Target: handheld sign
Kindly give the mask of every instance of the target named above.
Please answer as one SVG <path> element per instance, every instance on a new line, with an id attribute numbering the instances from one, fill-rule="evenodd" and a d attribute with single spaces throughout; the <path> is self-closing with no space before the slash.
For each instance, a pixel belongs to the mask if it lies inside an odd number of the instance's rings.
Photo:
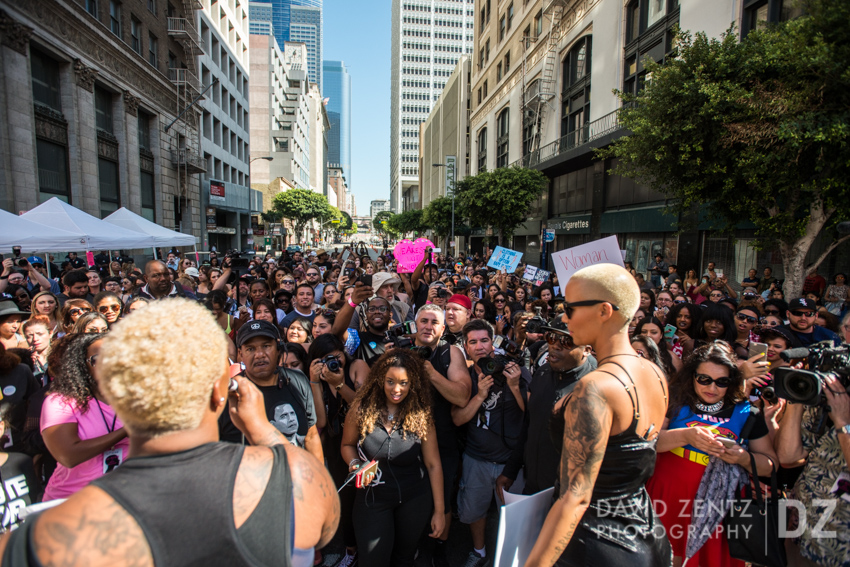
<path id="1" fill-rule="evenodd" d="M 514 272 L 516 269 L 522 257 L 523 253 L 497 246 L 490 257 L 487 266 L 496 269 L 497 271 L 504 270 L 509 273 Z"/>
<path id="2" fill-rule="evenodd" d="M 571 277 L 575 272 L 587 266 L 604 263 L 609 263 L 624 267 L 619 245 L 616 236 L 612 236 L 554 253 L 552 257 L 556 268 L 560 287 L 564 288 Z"/>
<path id="3" fill-rule="evenodd" d="M 398 262 L 397 273 L 413 273 L 416 267 L 422 259 L 427 248 L 434 248 L 434 244 L 426 238 L 420 238 L 415 241 L 411 241 L 407 239 L 402 240 L 397 243 L 393 251 L 393 255 Z"/>
<path id="4" fill-rule="evenodd" d="M 533 282 L 538 268 L 531 266 L 526 266 L 522 279 L 524 281 L 531 283 Z"/>
<path id="5" fill-rule="evenodd" d="M 533 280 L 532 280 L 535 286 L 540 286 L 544 283 L 548 281 L 551 272 L 542 269 L 538 269 L 535 274 Z"/>

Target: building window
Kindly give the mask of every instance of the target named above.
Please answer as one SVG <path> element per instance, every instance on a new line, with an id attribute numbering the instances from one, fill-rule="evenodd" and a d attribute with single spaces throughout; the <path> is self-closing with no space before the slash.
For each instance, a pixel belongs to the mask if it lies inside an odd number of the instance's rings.
<path id="1" fill-rule="evenodd" d="M 141 183 L 141 216 L 152 222 L 156 222 L 155 213 L 155 190 L 154 177 L 152 173 L 145 171 L 140 171 Z"/>
<path id="2" fill-rule="evenodd" d="M 514 15 L 514 7 L 512 2 L 508 7 L 507 12 L 507 29 L 510 30 L 512 26 L 512 22 Z"/>
<path id="3" fill-rule="evenodd" d="M 485 43 L 485 63 L 489 62 L 490 47 L 490 43 L 489 38 L 488 38 Z"/>
<path id="4" fill-rule="evenodd" d="M 483 84 L 483 96 L 486 100 L 486 98 L 488 95 L 488 82 L 486 79 Z"/>
<path id="5" fill-rule="evenodd" d="M 487 129 L 483 128 L 478 135 L 478 172 L 486 170 L 487 146 Z"/>
<path id="6" fill-rule="evenodd" d="M 794 0 L 744 0 L 744 11 L 742 21 L 742 37 L 745 37 L 751 31 L 766 28 L 768 25 L 797 18 L 804 14 L 804 10 L 798 1 Z"/>
<path id="7" fill-rule="evenodd" d="M 589 121 L 590 97 L 591 45 L 592 47 L 591 36 L 585 36 L 577 41 L 569 51 L 563 63 L 562 106 L 562 113 L 561 136 L 570 136 L 569 144 L 581 143 L 585 124 Z"/>
<path id="8" fill-rule="evenodd" d="M 480 50 L 479 55 L 479 64 L 478 62 L 479 69 L 483 70 L 485 61 L 484 56 L 484 50 L 483 46 Z"/>
<path id="9" fill-rule="evenodd" d="M 138 111 L 138 120 L 137 124 L 138 138 L 138 143 L 140 148 L 146 150 L 151 151 L 150 132 L 150 116 L 141 111 Z"/>
<path id="10" fill-rule="evenodd" d="M 142 54 L 141 37 L 141 22 L 136 19 L 135 17 L 131 17 L 131 46 L 134 51 L 141 55 Z"/>
<path id="11" fill-rule="evenodd" d="M 646 79 L 645 61 L 651 59 L 658 63 L 663 63 L 665 59 L 674 52 L 674 35 L 673 30 L 678 23 L 679 15 L 679 5 L 678 0 L 666 0 L 667 4 L 666 17 L 661 21 L 657 22 L 651 30 L 645 28 L 649 7 L 644 0 L 635 0 L 627 6 L 627 14 L 629 18 L 627 36 L 635 38 L 626 46 L 624 57 L 624 76 L 623 91 L 627 93 L 636 94 L 642 90 Z M 639 17 L 633 17 L 636 10 Z"/>
<path id="12" fill-rule="evenodd" d="M 85 8 L 88 13 L 98 19 L 98 4 L 97 0 L 85 0 Z"/>
<path id="13" fill-rule="evenodd" d="M 496 165 L 497 168 L 508 166 L 509 142 L 509 109 L 505 108 L 499 115 L 497 119 Z"/>
<path id="14" fill-rule="evenodd" d="M 504 74 L 507 75 L 510 68 L 511 60 L 510 51 L 509 51 L 505 53 L 504 62 Z"/>
<path id="15" fill-rule="evenodd" d="M 119 178 L 118 173 L 118 163 L 105 159 L 101 157 L 98 161 L 99 184 L 100 190 L 100 201 L 101 217 L 104 218 L 117 210 L 120 206 Z"/>
<path id="16" fill-rule="evenodd" d="M 35 103 L 40 104 L 61 112 L 60 83 L 60 69 L 58 63 L 35 50 L 31 50 L 31 60 L 32 80 L 33 98 Z"/>
<path id="17" fill-rule="evenodd" d="M 502 74 L 502 62 L 497 63 L 497 82 L 501 81 L 503 75 Z"/>
<path id="18" fill-rule="evenodd" d="M 486 8 L 482 7 L 480 13 L 480 26 L 482 32 L 484 28 L 486 23 Z"/>
<path id="19" fill-rule="evenodd" d="M 121 4 L 114 0 L 110 0 L 110 29 L 115 36 L 121 37 Z"/>
<path id="20" fill-rule="evenodd" d="M 158 42 L 157 38 L 153 35 L 149 33 L 149 42 L 148 57 L 148 61 L 153 67 L 158 69 Z"/>
<path id="21" fill-rule="evenodd" d="M 147 0 L 147 2 L 148 10 L 155 15 L 156 13 L 156 0 Z"/>
<path id="22" fill-rule="evenodd" d="M 499 27 L 499 40 L 500 42 L 504 39 L 507 29 L 507 25 L 506 23 L 507 19 L 505 14 L 500 18 Z"/>
<path id="23" fill-rule="evenodd" d="M 534 38 L 537 39 L 542 35 L 543 31 L 543 13 L 541 9 L 534 18 L 533 22 L 534 32 Z"/>
<path id="24" fill-rule="evenodd" d="M 66 202 L 70 202 L 67 161 L 67 150 L 65 146 L 37 138 L 36 143 L 39 190 L 39 202 L 44 202 L 53 197 L 57 197 Z"/>
<path id="25" fill-rule="evenodd" d="M 477 92 L 477 104 L 480 105 L 482 101 L 482 89 L 480 86 Z"/>
<path id="26" fill-rule="evenodd" d="M 669 16 L 678 11 L 680 0 L 632 0 L 626 7 L 626 42 L 629 43 L 660 22 L 664 21 Z"/>
<path id="27" fill-rule="evenodd" d="M 95 98 L 96 125 L 97 129 L 113 134 L 114 133 L 112 105 L 112 94 L 96 85 L 94 94 Z"/>

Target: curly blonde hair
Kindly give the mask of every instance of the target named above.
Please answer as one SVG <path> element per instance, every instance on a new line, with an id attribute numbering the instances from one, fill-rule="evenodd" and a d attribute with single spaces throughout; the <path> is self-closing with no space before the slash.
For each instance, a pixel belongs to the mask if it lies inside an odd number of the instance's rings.
<path id="1" fill-rule="evenodd" d="M 227 368 L 227 346 L 225 334 L 210 312 L 198 303 L 179 298 L 150 302 L 146 308 L 135 311 L 115 324 L 104 341 L 96 370 L 100 390 L 121 419 L 131 434 L 155 437 L 169 433 L 197 428 L 210 402 L 212 385 L 223 376 Z"/>
<path id="2" fill-rule="evenodd" d="M 420 439 L 425 440 L 429 429 L 433 424 L 431 408 L 431 385 L 421 358 L 409 350 L 395 349 L 383 354 L 372 366 L 366 382 L 359 390 L 356 397 L 358 428 L 362 439 L 372 432 L 381 417 L 381 412 L 387 408 L 386 397 L 384 390 L 385 377 L 389 368 L 400 368 L 405 370 L 409 381 L 409 392 L 399 406 L 398 421 L 401 425 L 402 434 L 411 433 L 417 435 Z"/>

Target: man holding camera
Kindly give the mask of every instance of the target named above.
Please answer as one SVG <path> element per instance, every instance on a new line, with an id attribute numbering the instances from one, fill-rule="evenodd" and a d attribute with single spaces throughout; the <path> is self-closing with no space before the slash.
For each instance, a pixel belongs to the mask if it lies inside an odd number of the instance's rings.
<path id="1" fill-rule="evenodd" d="M 486 320 L 476 319 L 466 324 L 463 330 L 467 354 L 474 364 L 469 370 L 472 381 L 473 396 L 465 406 L 452 408 L 453 421 L 458 426 L 467 425 L 467 446 L 462 458 L 462 477 L 458 499 L 458 512 L 460 521 L 471 526 L 473 548 L 464 567 L 480 567 L 486 564 L 485 537 L 486 515 L 496 488 L 496 481 L 519 443 L 527 394 L 527 387 L 531 379 L 529 371 L 513 361 L 506 362 L 504 357 L 494 358 L 493 328 Z"/>
<path id="2" fill-rule="evenodd" d="M 844 487 L 850 481 L 850 396 L 841 381 L 831 375 L 824 377 L 822 382 L 824 398 L 820 406 L 806 407 L 802 404 L 787 402 L 784 414 L 774 444 L 781 466 L 788 468 L 805 466 L 795 485 L 794 494 L 796 501 L 788 501 L 799 514 L 799 525 L 803 527 L 797 551 L 791 537 L 785 541 L 789 554 L 789 567 L 839 567 L 845 565 L 850 554 L 850 505 Z M 829 422 L 823 428 L 821 416 L 824 411 L 828 412 Z"/>
<path id="3" fill-rule="evenodd" d="M 258 387 L 263 396 L 267 419 L 280 429 L 281 415 L 287 413 L 286 426 L 292 428 L 285 431 L 287 439 L 305 449 L 323 463 L 323 452 L 316 424 L 317 418 L 308 378 L 302 371 L 279 367 L 281 338 L 277 329 L 271 322 L 254 320 L 241 326 L 237 335 L 237 347 L 244 366 L 244 376 Z M 229 412 L 224 412 L 219 419 L 220 440 L 237 443 L 246 443 L 241 431 L 231 421 Z"/>
<path id="4" fill-rule="evenodd" d="M 555 485 L 559 468 L 559 449 L 554 446 L 549 431 L 549 425 L 554 411 L 561 408 L 563 402 L 583 376 L 596 369 L 597 365 L 588 345 L 575 345 L 566 323 L 559 321 L 542 328 L 548 348 L 548 360 L 537 369 L 529 387 L 528 404 L 521 436 L 510 460 L 504 468 L 496 483 L 501 502 L 504 503 L 504 491 L 509 489 L 517 478 L 519 471 L 523 468 L 525 481 L 523 494 L 534 494 Z"/>
<path id="5" fill-rule="evenodd" d="M 465 359 L 460 349 L 445 342 L 441 338 L 445 329 L 443 310 L 438 305 L 430 304 L 419 309 L 416 316 L 415 346 L 421 349 L 430 349 L 430 355 L 424 365 L 432 386 L 432 408 L 443 475 L 446 518 L 446 528 L 437 542 L 433 555 L 435 567 L 448 565 L 444 541 L 447 541 L 452 514 L 451 499 L 454 482 L 460 462 L 458 443 L 457 428 L 452 419 L 452 407 L 464 407 L 469 400 L 472 385 L 466 366 Z"/>
<path id="6" fill-rule="evenodd" d="M 12 284 L 24 286 L 30 291 L 33 296 L 40 291 L 49 291 L 55 295 L 60 294 L 60 288 L 58 282 L 48 279 L 44 272 L 44 264 L 41 258 L 33 256 L 28 259 L 20 258 L 16 259 L 8 258 L 4 259 L 2 263 L 3 268 L 0 277 L 0 293 L 5 292 L 7 285 Z M 15 262 L 19 264 L 20 270 L 15 269 Z"/>

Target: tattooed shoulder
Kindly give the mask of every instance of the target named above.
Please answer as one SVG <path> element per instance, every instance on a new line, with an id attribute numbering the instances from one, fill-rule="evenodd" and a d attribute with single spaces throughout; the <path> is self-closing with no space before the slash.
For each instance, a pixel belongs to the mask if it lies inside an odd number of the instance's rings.
<path id="1" fill-rule="evenodd" d="M 33 546 L 40 563 L 46 567 L 72 567 L 78 565 L 92 566 L 107 565 L 122 565 L 130 567 L 153 567 L 153 560 L 149 545 L 142 530 L 129 513 L 110 497 L 97 488 L 88 487 L 67 502 L 42 514 L 35 527 L 33 535 Z"/>

